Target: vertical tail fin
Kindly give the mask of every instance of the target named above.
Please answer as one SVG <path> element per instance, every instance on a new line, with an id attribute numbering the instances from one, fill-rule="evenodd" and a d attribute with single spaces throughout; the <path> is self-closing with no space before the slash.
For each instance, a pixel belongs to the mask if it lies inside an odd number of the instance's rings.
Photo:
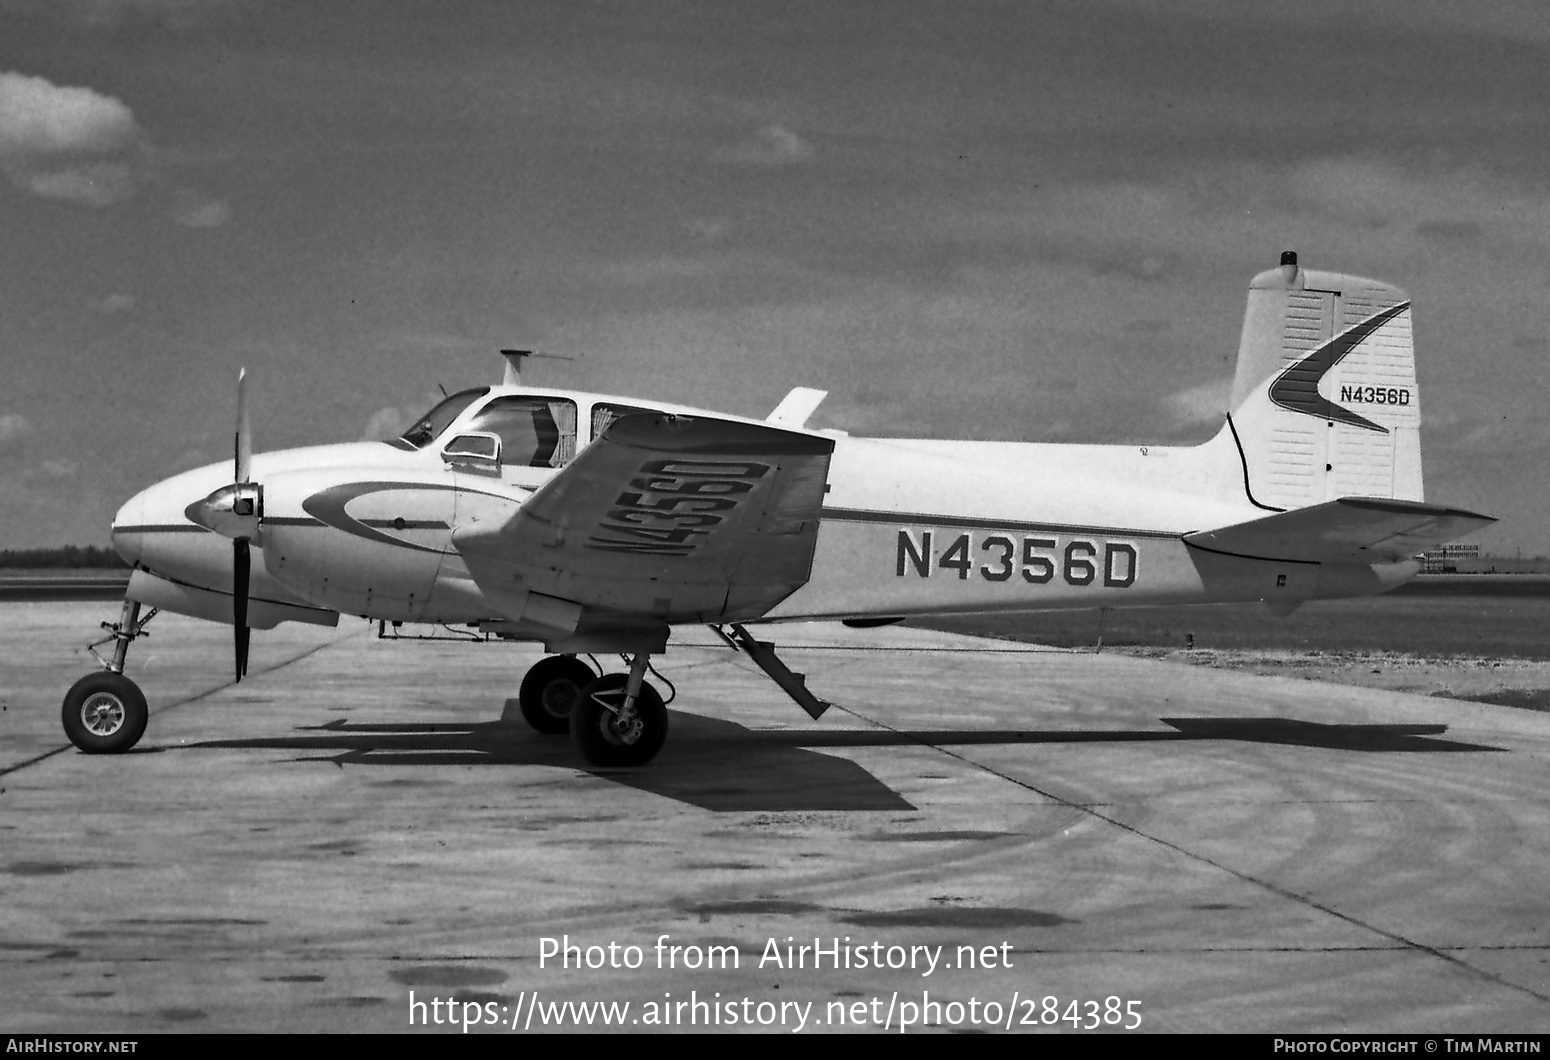
<path id="1" fill-rule="evenodd" d="M 1401 289 L 1361 277 L 1298 268 L 1295 254 L 1283 254 L 1281 267 L 1259 274 L 1251 283 L 1228 421 L 1240 447 L 1249 497 L 1262 508 L 1287 511 L 1346 496 L 1424 500 L 1419 439 L 1420 411 L 1414 365 L 1409 299 Z"/>

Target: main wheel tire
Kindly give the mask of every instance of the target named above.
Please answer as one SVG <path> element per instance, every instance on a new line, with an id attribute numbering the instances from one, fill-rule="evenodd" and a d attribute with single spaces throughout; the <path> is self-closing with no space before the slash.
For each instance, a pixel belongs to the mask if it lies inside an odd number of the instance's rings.
<path id="1" fill-rule="evenodd" d="M 89 754 L 112 754 L 126 752 L 135 745 L 144 733 L 148 719 L 148 708 L 144 695 L 136 684 L 121 674 L 105 671 L 87 675 L 73 685 L 63 701 L 62 722 L 67 736 L 78 749 Z"/>
<path id="2" fill-rule="evenodd" d="M 573 656 L 547 657 L 533 666 L 526 674 L 520 686 L 518 699 L 521 713 L 530 726 L 539 733 L 551 735 L 563 734 L 569 731 L 571 713 L 584 688 L 596 680 L 597 676 L 590 667 Z"/>
<path id="3" fill-rule="evenodd" d="M 666 739 L 668 728 L 668 713 L 659 693 L 649 684 L 643 683 L 635 704 L 637 727 L 632 733 L 620 732 L 615 712 L 603 704 L 622 705 L 628 680 L 627 674 L 615 673 L 598 678 L 583 689 L 570 719 L 570 729 L 573 743 L 586 762 L 594 766 L 613 767 L 646 765 L 658 753 Z"/>

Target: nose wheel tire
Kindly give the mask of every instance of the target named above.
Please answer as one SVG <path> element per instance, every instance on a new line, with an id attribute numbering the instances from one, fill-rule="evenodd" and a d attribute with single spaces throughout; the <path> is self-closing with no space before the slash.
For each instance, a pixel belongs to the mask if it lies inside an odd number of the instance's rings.
<path id="1" fill-rule="evenodd" d="M 634 704 L 634 718 L 621 726 L 618 712 L 624 702 L 628 677 L 620 672 L 599 677 L 583 688 L 570 718 L 570 730 L 573 744 L 586 762 L 593 766 L 620 767 L 645 765 L 658 753 L 666 739 L 668 727 L 668 713 L 659 693 L 649 684 L 642 684 L 641 691 Z"/>
<path id="2" fill-rule="evenodd" d="M 87 754 L 115 754 L 130 750 L 143 735 L 148 719 L 148 708 L 144 695 L 136 684 L 121 674 L 105 671 L 87 675 L 73 685 L 63 701 L 62 722 L 67 736 L 78 749 Z"/>
<path id="3" fill-rule="evenodd" d="M 537 663 L 528 671 L 520 685 L 518 699 L 522 715 L 532 728 L 541 734 L 556 735 L 568 732 L 570 727 L 570 715 L 584 688 L 593 683 L 598 678 L 590 667 L 573 656 L 551 656 Z"/>

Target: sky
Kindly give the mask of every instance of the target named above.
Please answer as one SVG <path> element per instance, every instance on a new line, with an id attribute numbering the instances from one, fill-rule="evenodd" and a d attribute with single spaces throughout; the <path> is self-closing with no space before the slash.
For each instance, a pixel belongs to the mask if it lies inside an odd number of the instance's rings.
<path id="1" fill-rule="evenodd" d="M 500 380 L 499 346 L 532 346 L 576 360 L 531 362 L 526 380 L 764 416 L 793 385 L 831 391 L 812 424 L 871 434 L 1183 445 L 1207 439 L 1223 420 L 1249 278 L 1295 248 L 1304 265 L 1385 279 L 1413 297 L 1427 499 L 1500 517 L 1478 540 L 1487 552 L 1550 555 L 1550 18 L 1540 0 L 1056 2 L 488 2 L 468 0 L 0 0 L 0 549 L 107 543 L 112 513 L 136 490 L 229 453 L 238 369 L 246 366 L 258 450 L 385 436 L 452 389 Z"/>

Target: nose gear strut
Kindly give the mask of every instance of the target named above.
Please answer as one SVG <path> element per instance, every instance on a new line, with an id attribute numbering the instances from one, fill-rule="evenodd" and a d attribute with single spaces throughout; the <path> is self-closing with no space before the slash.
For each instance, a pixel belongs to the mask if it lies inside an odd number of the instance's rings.
<path id="1" fill-rule="evenodd" d="M 135 683 L 123 675 L 129 647 L 134 640 L 147 635 L 145 627 L 159 611 L 154 607 L 141 618 L 139 601 L 126 598 L 118 623 L 101 623 L 109 635 L 88 646 L 88 650 L 104 669 L 83 677 L 72 686 L 63 701 L 61 717 L 67 736 L 78 749 L 89 754 L 122 753 L 132 748 L 143 734 L 148 720 L 148 708 L 144 695 Z M 96 649 L 110 642 L 114 644 L 111 658 L 104 658 Z"/>

